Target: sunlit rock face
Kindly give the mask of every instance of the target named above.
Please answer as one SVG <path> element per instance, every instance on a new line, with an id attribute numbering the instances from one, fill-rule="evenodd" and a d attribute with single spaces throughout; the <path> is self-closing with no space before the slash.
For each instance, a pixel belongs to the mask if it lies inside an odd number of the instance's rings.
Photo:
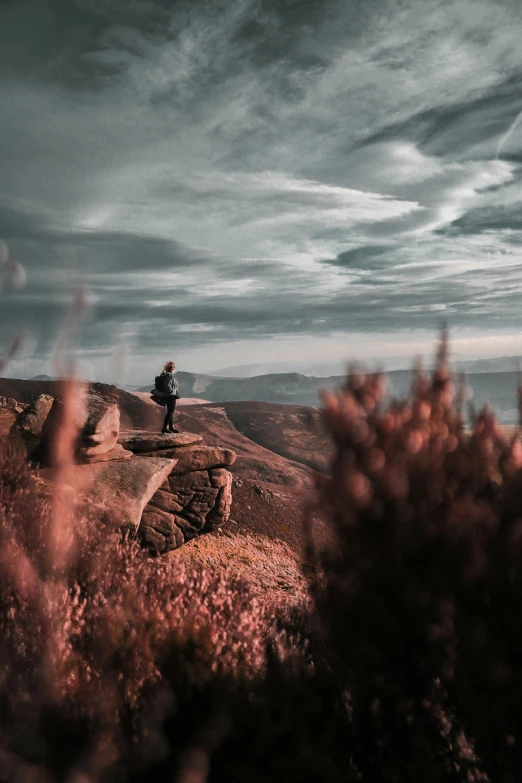
<path id="1" fill-rule="evenodd" d="M 217 529 L 229 519 L 232 496 L 232 474 L 223 467 L 233 464 L 236 455 L 232 450 L 209 447 L 201 443 L 201 437 L 186 433 L 159 435 L 136 433 L 122 435 L 120 442 L 143 457 L 154 458 L 169 455 L 174 461 L 169 477 L 151 499 L 144 510 L 139 531 L 142 540 L 154 553 L 162 553 L 178 547 L 202 533 Z"/>
<path id="2" fill-rule="evenodd" d="M 73 411 L 74 421 L 70 422 L 77 434 L 73 439 L 74 465 L 69 466 L 66 476 L 73 492 L 94 512 L 110 519 L 116 530 L 125 530 L 138 535 L 145 545 L 156 554 L 170 551 L 201 534 L 217 529 L 229 519 L 232 499 L 232 475 L 226 468 L 235 462 L 236 455 L 234 450 L 205 445 L 200 435 L 188 432 L 163 434 L 139 430 L 120 431 L 120 411 L 115 397 L 91 388 L 85 391 Z M 41 476 L 52 482 L 55 475 L 54 448 L 68 414 L 63 398 L 42 394 L 27 406 L 21 407 L 11 428 L 11 439 L 23 449 L 28 459 L 39 466 Z"/>

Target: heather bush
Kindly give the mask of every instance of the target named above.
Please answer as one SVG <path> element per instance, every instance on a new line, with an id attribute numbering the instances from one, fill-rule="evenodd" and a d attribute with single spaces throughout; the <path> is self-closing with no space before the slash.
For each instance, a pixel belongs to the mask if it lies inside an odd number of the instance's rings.
<path id="1" fill-rule="evenodd" d="M 522 515 L 521 450 L 517 435 L 505 440 L 490 410 L 476 415 L 471 433 L 466 432 L 461 411 L 453 402 L 454 388 L 447 366 L 447 345 L 443 338 L 436 368 L 431 378 L 417 371 L 411 400 L 382 408 L 383 377 L 351 374 L 342 393 L 325 395 L 325 420 L 336 446 L 331 476 L 320 488 L 322 503 L 327 504 L 340 546 L 323 558 L 327 584 L 316 596 L 326 645 L 339 686 L 348 696 L 353 731 L 360 746 L 355 760 L 364 777 L 373 780 L 520 780 L 521 696 L 522 635 L 520 625 L 522 567 L 520 537 Z"/>

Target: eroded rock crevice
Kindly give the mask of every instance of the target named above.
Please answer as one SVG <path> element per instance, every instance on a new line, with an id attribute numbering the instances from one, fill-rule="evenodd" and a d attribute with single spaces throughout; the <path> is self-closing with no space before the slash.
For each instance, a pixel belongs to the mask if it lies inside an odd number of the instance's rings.
<path id="1" fill-rule="evenodd" d="M 190 445 L 187 436 L 181 444 L 179 435 L 157 436 L 157 451 L 143 451 L 144 444 L 151 448 L 149 433 L 134 434 L 123 441 L 127 447 L 132 445 L 141 456 L 163 455 L 167 453 L 175 462 L 168 479 L 152 497 L 144 509 L 139 533 L 146 545 L 157 553 L 166 552 L 199 535 L 217 529 L 229 519 L 232 496 L 232 474 L 224 467 L 233 464 L 236 454 L 231 450 L 205 446 L 200 439 L 197 446 Z"/>

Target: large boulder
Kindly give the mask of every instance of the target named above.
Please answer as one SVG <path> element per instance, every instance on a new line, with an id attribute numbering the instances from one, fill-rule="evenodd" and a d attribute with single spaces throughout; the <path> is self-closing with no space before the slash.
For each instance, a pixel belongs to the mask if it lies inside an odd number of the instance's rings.
<path id="1" fill-rule="evenodd" d="M 71 466 L 68 471 L 67 482 L 72 486 L 80 500 L 84 499 L 85 507 L 103 514 L 118 529 L 137 531 L 145 506 L 170 474 L 176 460 L 134 457 L 133 458 L 99 463 Z M 53 470 L 48 468 L 41 471 L 43 478 L 53 478 Z"/>
<path id="2" fill-rule="evenodd" d="M 83 463 L 87 459 L 108 453 L 116 447 L 119 435 L 120 419 L 120 413 L 117 400 L 113 395 L 105 394 L 91 388 L 83 389 L 79 386 L 73 393 L 79 395 L 75 412 L 75 423 L 78 433 L 76 444 L 76 455 L 79 461 Z M 41 439 L 41 459 L 44 463 L 49 461 L 52 450 L 52 445 L 60 430 L 65 415 L 63 399 L 58 398 L 54 402 L 42 428 Z"/>
<path id="3" fill-rule="evenodd" d="M 80 432 L 77 453 L 79 457 L 94 457 L 108 453 L 116 447 L 118 439 L 120 426 L 120 411 L 116 398 L 109 395 L 106 396 L 90 388 L 84 399 L 84 405 L 80 413 L 79 426 Z"/>
<path id="4" fill-rule="evenodd" d="M 163 451 L 200 443 L 203 439 L 199 435 L 187 432 L 181 433 L 154 433 L 142 431 L 133 431 L 120 434 L 119 442 L 123 447 L 135 453 Z"/>
<path id="5" fill-rule="evenodd" d="M 9 431 L 10 442 L 20 454 L 34 460 L 38 459 L 43 428 L 54 403 L 54 398 L 46 394 L 41 394 L 34 401 L 19 412 Z"/>
<path id="6" fill-rule="evenodd" d="M 159 509 L 147 507 L 143 514 L 140 529 L 140 536 L 142 541 L 153 551 L 157 554 L 173 550 L 181 546 L 184 542 L 185 538 L 180 527 L 176 522 L 175 516 Z"/>
<path id="7" fill-rule="evenodd" d="M 189 472 L 179 475 L 172 474 L 153 496 L 145 509 L 140 527 L 140 534 L 147 545 L 157 552 L 166 552 L 180 545 L 179 541 L 187 541 L 202 533 L 217 529 L 229 519 L 232 496 L 232 475 L 222 467 L 210 470 Z M 180 531 L 181 537 L 173 532 L 175 527 Z"/>
<path id="8" fill-rule="evenodd" d="M 41 438 L 44 425 L 54 403 L 54 399 L 51 395 L 45 394 L 41 394 L 24 410 L 18 416 L 15 425 L 17 431 L 24 435 L 38 440 Z"/>
<path id="9" fill-rule="evenodd" d="M 82 437 L 88 442 L 91 438 L 97 441 L 101 434 L 114 434 L 119 435 L 120 421 L 120 413 L 117 398 L 111 395 L 105 395 L 100 392 L 89 389 L 83 400 L 83 404 L 80 408 L 78 424 Z"/>
<path id="10" fill-rule="evenodd" d="M 202 445 L 198 446 L 184 448 L 176 455 L 177 461 L 173 474 L 182 474 L 188 472 L 207 470 L 214 468 L 225 467 L 232 465 L 236 458 L 236 453 L 232 450 L 206 446 Z"/>
<path id="11" fill-rule="evenodd" d="M 124 449 L 118 442 L 112 449 L 100 453 L 82 452 L 77 453 L 77 459 L 80 464 L 91 464 L 116 460 L 129 459 L 134 456 L 132 452 Z"/>

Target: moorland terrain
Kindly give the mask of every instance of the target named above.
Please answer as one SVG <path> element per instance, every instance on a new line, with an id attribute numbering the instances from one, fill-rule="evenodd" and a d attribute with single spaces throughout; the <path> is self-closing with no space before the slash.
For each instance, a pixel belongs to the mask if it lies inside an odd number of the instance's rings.
<path id="1" fill-rule="evenodd" d="M 261 402 L 236 402 L 189 404 L 185 400 L 176 413 L 176 425 L 180 430 L 201 435 L 208 446 L 232 449 L 238 457 L 230 469 L 233 475 L 231 518 L 222 529 L 188 542 L 180 549 L 170 553 L 168 557 L 197 560 L 203 563 L 224 565 L 235 575 L 240 576 L 261 592 L 285 593 L 289 597 L 304 586 L 302 565 L 310 555 L 310 547 L 323 549 L 330 537 L 319 509 L 310 507 L 315 475 L 326 472 L 332 444 L 321 428 L 320 413 L 317 408 Z M 151 402 L 148 395 L 117 389 L 122 425 L 126 430 L 160 431 L 164 409 Z M 27 404 L 41 394 L 58 394 L 58 382 L 50 380 L 24 380 L 0 378 L 0 395 Z M 8 433 L 17 414 L 4 407 L 0 412 L 0 438 Z M 97 388 L 109 388 L 100 383 Z"/>

